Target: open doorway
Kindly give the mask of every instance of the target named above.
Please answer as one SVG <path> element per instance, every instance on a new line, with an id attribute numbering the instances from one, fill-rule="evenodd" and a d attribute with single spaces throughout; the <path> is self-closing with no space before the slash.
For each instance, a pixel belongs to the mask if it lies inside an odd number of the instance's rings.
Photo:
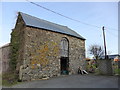
<path id="1" fill-rule="evenodd" d="M 68 71 L 69 67 L 69 42 L 67 38 L 65 37 L 64 36 L 61 40 L 61 45 L 60 49 L 61 51 L 60 56 L 61 56 L 60 60 L 61 70 L 61 74 L 66 75 L 70 74 L 69 73 L 69 69 Z"/>
<path id="2" fill-rule="evenodd" d="M 69 67 L 69 61 L 68 57 L 61 57 L 60 61 L 61 65 L 61 74 L 64 75 L 68 75 L 69 73 L 68 69 Z"/>

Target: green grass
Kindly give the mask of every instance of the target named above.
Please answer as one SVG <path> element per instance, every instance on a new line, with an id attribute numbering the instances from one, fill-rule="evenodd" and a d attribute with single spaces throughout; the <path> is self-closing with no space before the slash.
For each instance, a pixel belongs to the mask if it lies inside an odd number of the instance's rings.
<path id="1" fill-rule="evenodd" d="M 120 69 L 116 68 L 115 70 L 115 74 L 116 74 L 120 75 Z"/>
<path id="2" fill-rule="evenodd" d="M 17 78 L 19 77 L 17 75 L 13 73 L 7 72 L 8 73 L 4 73 L 2 76 L 2 85 L 5 86 L 11 86 L 17 84 L 21 83 L 20 82 L 19 83 Z"/>
<path id="3" fill-rule="evenodd" d="M 2 74 L 0 74 L 0 86 L 2 86 Z"/>
<path id="4" fill-rule="evenodd" d="M 9 86 L 7 87 L 14 85 L 18 83 L 17 81 L 11 82 L 10 82 L 7 80 L 2 80 L 2 85 L 5 86 Z"/>

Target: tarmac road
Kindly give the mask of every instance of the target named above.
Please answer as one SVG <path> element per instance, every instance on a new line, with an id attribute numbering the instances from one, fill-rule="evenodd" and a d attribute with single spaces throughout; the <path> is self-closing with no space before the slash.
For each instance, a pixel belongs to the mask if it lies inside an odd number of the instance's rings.
<path id="1" fill-rule="evenodd" d="M 66 76 L 62 76 L 53 78 L 51 78 L 48 80 L 40 80 L 28 82 L 24 82 L 18 85 L 13 86 L 12 88 L 118 88 L 118 77 L 116 76 L 105 76 L 97 75 L 99 76 L 91 75 L 70 75 Z"/>

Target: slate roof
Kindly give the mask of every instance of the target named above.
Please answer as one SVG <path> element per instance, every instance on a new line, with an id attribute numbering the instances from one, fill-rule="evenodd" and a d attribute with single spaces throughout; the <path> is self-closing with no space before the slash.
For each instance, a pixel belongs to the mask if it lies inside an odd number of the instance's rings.
<path id="1" fill-rule="evenodd" d="M 37 18 L 33 16 L 31 16 L 27 14 L 20 12 L 20 14 L 22 17 L 27 27 L 28 26 L 39 28 L 48 30 L 60 33 L 65 34 L 79 38 L 83 40 L 85 40 L 85 38 L 84 38 L 80 35 L 66 26 L 59 25 L 45 20 Z"/>

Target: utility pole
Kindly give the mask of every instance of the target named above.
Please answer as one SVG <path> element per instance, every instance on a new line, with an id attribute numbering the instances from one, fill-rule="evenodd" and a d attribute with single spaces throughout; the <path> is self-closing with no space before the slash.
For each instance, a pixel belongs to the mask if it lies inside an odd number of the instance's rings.
<path id="1" fill-rule="evenodd" d="M 104 26 L 102 27 L 103 33 L 104 44 L 105 54 L 105 59 L 107 59 L 107 55 L 106 48 L 106 44 L 105 37 Z"/>

